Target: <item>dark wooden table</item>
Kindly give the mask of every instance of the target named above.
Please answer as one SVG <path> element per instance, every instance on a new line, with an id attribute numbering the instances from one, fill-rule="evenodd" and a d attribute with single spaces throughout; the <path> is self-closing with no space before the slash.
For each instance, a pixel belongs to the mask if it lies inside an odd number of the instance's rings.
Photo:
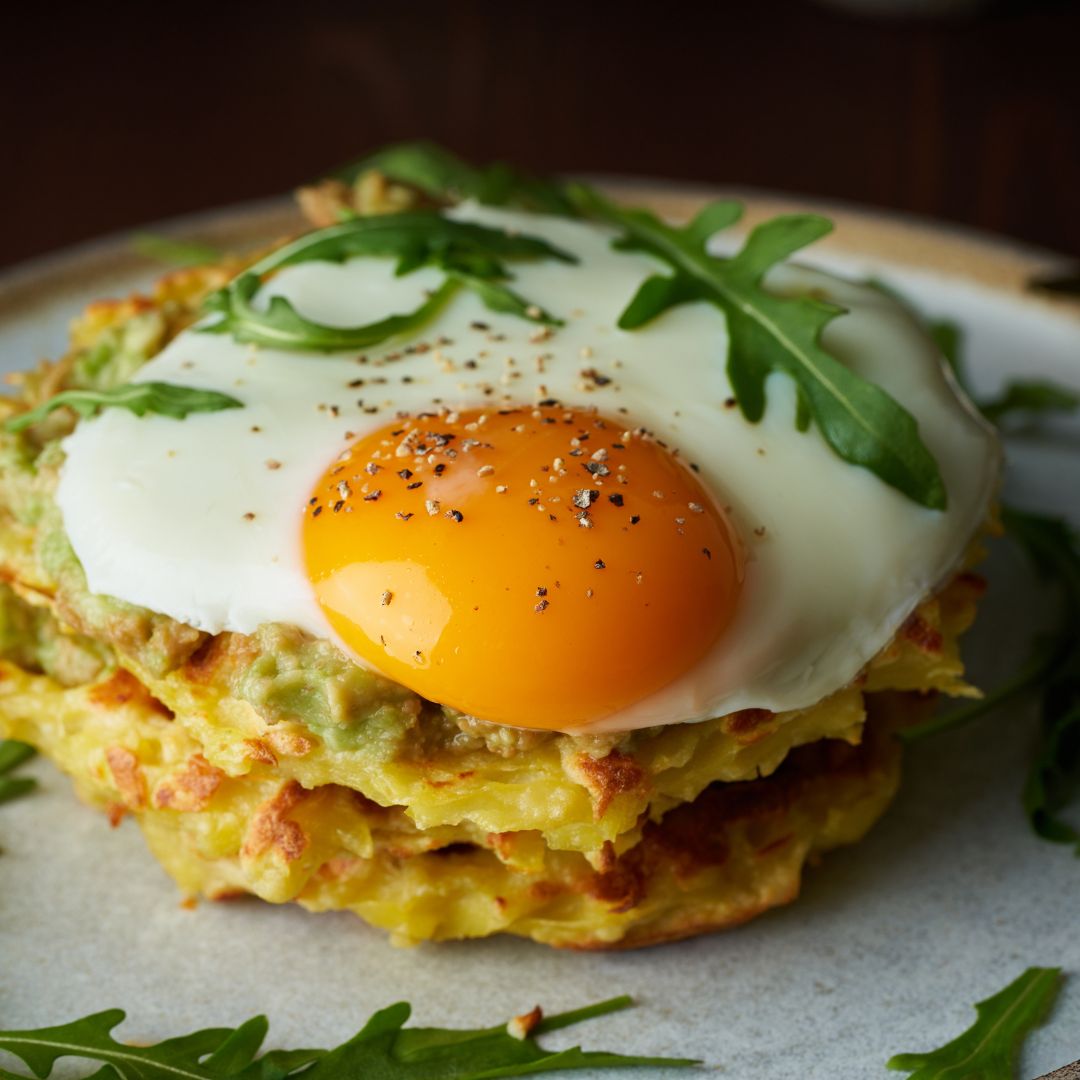
<path id="1" fill-rule="evenodd" d="M 0 129 L 5 149 L 0 263 L 9 263 L 102 233 L 189 211 L 279 192 L 386 141 L 428 135 L 472 156 L 561 171 L 620 172 L 752 185 L 912 211 L 994 230 L 1080 256 L 1080 91 L 1076 45 L 1080 37 L 1080 4 L 984 5 L 980 14 L 946 20 L 876 20 L 797 0 L 765 0 L 707 5 L 564 2 L 409 2 L 394 3 L 190 6 L 17 5 L 0 43 Z"/>

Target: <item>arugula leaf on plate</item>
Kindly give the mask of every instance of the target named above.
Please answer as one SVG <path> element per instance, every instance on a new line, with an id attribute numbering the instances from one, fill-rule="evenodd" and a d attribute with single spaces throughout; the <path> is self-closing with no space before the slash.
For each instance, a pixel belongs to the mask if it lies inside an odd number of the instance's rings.
<path id="1" fill-rule="evenodd" d="M 200 1080 L 237 1076 L 253 1062 L 267 1031 L 265 1017 L 256 1017 L 235 1029 L 219 1028 L 206 1029 L 149 1046 L 131 1045 L 114 1040 L 112 1032 L 126 1017 L 122 1010 L 110 1009 L 61 1025 L 21 1031 L 0 1031 L 0 1048 L 18 1057 L 39 1077 L 48 1077 L 60 1058 L 76 1058 L 104 1063 L 105 1068 L 93 1073 L 94 1080 L 166 1080 Z"/>
<path id="2" fill-rule="evenodd" d="M 1046 840 L 1074 845 L 1080 856 L 1080 830 L 1059 816 L 1080 794 L 1080 641 L 1075 630 L 1080 624 L 1080 538 L 1069 522 L 1057 517 L 1026 512 L 1005 506 L 1000 514 L 1008 536 L 1024 551 L 1036 573 L 1054 589 L 1060 607 L 1055 625 L 1035 638 L 1030 656 L 1020 669 L 984 696 L 897 734 L 903 742 L 912 742 L 962 726 L 1023 696 L 1037 691 L 1041 693 L 1040 738 L 1024 784 L 1022 801 L 1034 832 Z M 1034 414 L 1076 411 L 1080 406 L 1080 393 L 1051 381 L 1020 379 L 1007 382 L 997 398 L 976 403 L 981 412 L 994 423 L 1015 412 Z M 963 332 L 955 322 L 925 322 L 962 387 L 973 397 L 966 381 L 962 354 Z M 910 307 L 910 303 L 889 284 L 874 279 L 869 284 Z"/>
<path id="3" fill-rule="evenodd" d="M 6 739 L 0 741 L 0 803 L 6 802 L 26 794 L 33 790 L 38 783 L 31 777 L 21 777 L 8 775 L 19 766 L 34 756 L 36 752 L 33 747 L 19 741 Z"/>
<path id="4" fill-rule="evenodd" d="M 400 1002 L 375 1014 L 360 1033 L 341 1047 L 323 1057 L 305 1077 L 315 1080 L 336 1080 L 343 1077 L 379 1076 L 391 1080 L 428 1080 L 432 1078 L 481 1078 L 508 1077 L 584 1068 L 647 1067 L 691 1067 L 700 1063 L 689 1059 L 629 1056 L 601 1051 L 584 1051 L 580 1047 L 550 1052 L 543 1049 L 529 1036 L 519 1038 L 509 1032 L 506 1025 L 473 1031 L 426 1028 L 402 1029 L 410 1014 L 410 1006 Z M 629 1006 L 630 998 L 622 997 L 569 1013 L 542 1019 L 533 1034 L 540 1034 Z"/>
<path id="5" fill-rule="evenodd" d="M 997 423 L 1006 416 L 1018 413 L 1032 415 L 1057 412 L 1071 413 L 1080 409 L 1080 392 L 1050 380 L 1021 378 L 1008 381 L 996 398 L 977 403 L 979 410 L 991 421 Z M 891 284 L 877 278 L 870 278 L 867 284 L 901 303 L 920 319 L 927 332 L 937 345 L 961 388 L 974 400 L 975 396 L 967 377 L 967 371 L 963 356 L 963 329 L 955 322 L 948 319 L 929 319 L 922 316 L 913 303 Z"/>
<path id="6" fill-rule="evenodd" d="M 559 325 L 561 321 L 516 293 L 505 283 L 512 278 L 504 260 L 549 258 L 569 263 L 577 261 L 572 255 L 537 237 L 446 218 L 428 211 L 355 218 L 303 235 L 255 263 L 230 284 L 207 297 L 204 310 L 220 317 L 200 328 L 204 332 L 229 333 L 241 342 L 288 349 L 325 352 L 368 348 L 389 338 L 418 330 L 461 288 L 475 293 L 488 308 L 547 325 Z M 284 297 L 274 296 L 263 310 L 253 303 L 265 277 L 285 267 L 311 261 L 342 262 L 360 256 L 394 258 L 398 277 L 424 267 L 433 267 L 445 273 L 444 283 L 413 310 L 354 327 L 329 326 L 306 319 Z"/>
<path id="7" fill-rule="evenodd" d="M 1034 831 L 1046 840 L 1075 845 L 1080 855 L 1080 831 L 1058 816 L 1080 793 L 1080 636 L 1080 537 L 1064 519 L 1003 507 L 1002 520 L 1008 535 L 1024 550 L 1037 574 L 1052 587 L 1058 601 L 1058 615 L 1054 626 L 1036 637 L 1030 657 L 1019 670 L 983 698 L 898 733 L 903 742 L 912 742 L 957 728 L 1033 691 L 1041 692 L 1040 743 L 1024 785 L 1023 802 Z"/>
<path id="8" fill-rule="evenodd" d="M 986 417 L 996 423 L 1006 416 L 1015 413 L 1072 413 L 1080 409 L 1080 393 L 1055 382 L 1035 379 L 1021 379 L 1008 382 L 998 397 L 980 404 L 980 409 Z"/>
<path id="9" fill-rule="evenodd" d="M 1060 609 L 1054 626 L 1036 637 L 1029 658 L 1019 670 L 980 699 L 898 733 L 903 742 L 910 742 L 960 727 L 1036 690 L 1041 694 L 1040 739 L 1023 788 L 1023 804 L 1034 832 L 1046 840 L 1073 845 L 1080 856 L 1080 830 L 1059 816 L 1080 794 L 1080 641 L 1075 630 L 1080 624 L 1080 537 L 1066 520 L 1003 506 L 1001 516 L 1008 536 L 1023 549 L 1036 573 L 1053 588 Z M 1037 380 L 1013 380 L 993 401 L 977 403 L 984 415 L 996 422 L 1014 411 L 1036 413 L 1080 409 L 1080 394 L 1052 382 Z M 961 334 L 949 331 L 954 351 L 951 362 L 957 372 L 962 372 L 959 350 Z"/>
<path id="10" fill-rule="evenodd" d="M 126 409 L 140 417 L 149 412 L 180 420 L 193 413 L 212 412 L 242 407 L 242 402 L 228 395 L 215 391 L 155 381 L 126 384 L 107 390 L 77 389 L 64 390 L 32 409 L 9 418 L 3 423 L 7 432 L 19 432 L 39 422 L 59 407 L 69 407 L 82 417 L 90 417 L 100 408 L 117 407 Z"/>
<path id="11" fill-rule="evenodd" d="M 402 1002 L 376 1012 L 353 1038 L 333 1050 L 305 1049 L 259 1053 L 269 1028 L 265 1017 L 255 1017 L 236 1028 L 211 1028 L 148 1046 L 135 1046 L 117 1041 L 111 1033 L 126 1018 L 123 1010 L 108 1010 L 62 1025 L 23 1031 L 0 1031 L 0 1048 L 20 1058 L 38 1077 L 48 1077 L 60 1058 L 76 1058 L 104 1064 L 86 1080 L 283 1080 L 300 1075 L 307 1080 L 346 1080 L 376 1077 L 380 1080 L 482 1080 L 585 1068 L 639 1067 L 691 1067 L 700 1063 L 688 1059 L 632 1056 L 576 1048 L 550 1052 L 537 1045 L 536 1036 L 629 1007 L 632 999 L 624 996 L 540 1020 L 531 1030 L 512 1033 L 510 1025 L 474 1030 L 403 1027 L 411 1014 L 409 1005 Z M 0 1070 L 0 1078 L 25 1079 Z"/>
<path id="12" fill-rule="evenodd" d="M 951 1042 L 932 1052 L 898 1054 L 888 1060 L 887 1068 L 910 1072 L 909 1080 L 1009 1080 L 1014 1076 L 1015 1064 L 1023 1040 L 1046 1016 L 1060 988 L 1062 969 L 1032 967 L 995 995 L 976 1004 L 977 1019 L 973 1025 Z"/>
<path id="13" fill-rule="evenodd" d="M 1055 630 L 1039 639 L 1031 664 L 1042 660 L 1040 727 L 1040 742 L 1023 790 L 1023 804 L 1037 835 L 1054 842 L 1072 844 L 1080 856 L 1080 831 L 1059 815 L 1080 793 L 1080 638 L 1076 632 L 1080 624 L 1080 538 L 1070 524 L 1061 519 L 1006 509 L 1002 517 L 1011 536 L 1022 546 L 1039 575 L 1054 586 L 1060 605 L 1059 621 Z"/>
<path id="14" fill-rule="evenodd" d="M 947 496 L 937 463 L 920 438 L 915 418 L 884 390 L 864 379 L 827 352 L 819 343 L 823 329 L 842 309 L 811 296 L 777 297 L 762 288 L 762 279 L 771 268 L 833 228 L 828 219 L 812 214 L 782 215 L 755 227 L 736 256 L 721 259 L 705 249 L 710 236 L 739 219 L 741 205 L 725 201 L 708 204 L 687 226 L 672 227 L 647 210 L 620 207 L 586 185 L 574 184 L 567 191 L 583 213 L 618 228 L 617 248 L 649 253 L 671 268 L 647 278 L 621 315 L 618 326 L 633 331 L 678 305 L 702 300 L 714 304 L 726 315 L 730 342 L 727 372 L 742 414 L 752 423 L 762 419 L 766 404 L 766 378 L 774 370 L 784 371 L 795 380 L 799 395 L 798 426 L 803 430 L 812 419 L 834 452 L 845 461 L 864 467 L 920 505 L 944 510 Z"/>

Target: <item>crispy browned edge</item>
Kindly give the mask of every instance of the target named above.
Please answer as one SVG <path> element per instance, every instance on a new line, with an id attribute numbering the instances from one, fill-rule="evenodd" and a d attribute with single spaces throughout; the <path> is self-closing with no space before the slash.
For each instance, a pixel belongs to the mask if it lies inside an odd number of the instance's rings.
<path id="1" fill-rule="evenodd" d="M 863 741 L 856 746 L 829 738 L 794 749 L 774 774 L 759 780 L 712 784 L 694 800 L 670 810 L 660 821 L 646 824 L 641 841 L 594 876 L 590 892 L 617 901 L 621 896 L 628 909 L 647 891 L 650 878 L 661 870 L 675 869 L 678 876 L 691 876 L 697 870 L 722 864 L 727 855 L 726 833 L 733 825 L 785 816 L 812 788 L 839 781 L 854 781 L 856 786 L 846 789 L 848 793 L 868 793 L 874 785 L 897 777 L 902 748 L 894 733 L 900 727 L 913 725 L 928 717 L 937 702 L 937 694 L 891 692 L 875 696 L 881 717 L 866 724 Z M 561 947 L 582 951 L 607 951 L 646 947 L 728 929 L 743 924 L 770 909 L 796 900 L 802 875 L 797 871 L 789 895 L 764 894 L 760 903 L 717 918 L 703 918 L 689 911 L 630 928 L 624 937 L 616 942 L 593 940 L 560 943 Z M 880 809 L 883 814 L 892 798 L 891 793 Z"/>

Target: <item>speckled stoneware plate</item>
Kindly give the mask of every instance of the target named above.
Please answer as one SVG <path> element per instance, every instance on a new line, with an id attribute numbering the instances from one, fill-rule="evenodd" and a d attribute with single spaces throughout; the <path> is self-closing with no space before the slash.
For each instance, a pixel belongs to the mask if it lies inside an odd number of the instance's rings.
<path id="1" fill-rule="evenodd" d="M 273 1045 L 332 1045 L 350 1036 L 377 1007 L 408 998 L 418 1024 L 486 1026 L 539 1003 L 554 1011 L 624 993 L 637 997 L 639 1008 L 552 1037 L 635 1053 L 691 1055 L 733 1078 L 885 1077 L 884 1062 L 895 1052 L 933 1048 L 960 1033 L 973 1019 L 971 1004 L 997 990 L 1030 965 L 1061 965 L 1072 974 L 1049 1021 L 1024 1048 L 1020 1075 L 1034 1077 L 1080 1057 L 1080 942 L 1076 917 L 1080 864 L 1068 849 L 1036 840 L 1027 826 L 1018 797 L 1035 729 L 1031 707 L 1011 710 L 910 750 L 900 797 L 863 844 L 834 853 L 808 874 L 800 900 L 735 931 L 638 953 L 564 954 L 510 938 L 399 950 L 350 915 L 312 915 L 253 901 L 182 908 L 175 887 L 147 852 L 133 823 L 111 830 L 104 816 L 78 805 L 67 780 L 42 761 L 33 764 L 41 791 L 0 809 L 0 1028 L 49 1025 L 115 1004 L 130 1013 L 121 1035 L 139 1042 L 268 1013 Z M 1025 291 L 1030 277 L 1062 269 L 1054 256 L 922 222 L 826 206 L 838 229 L 805 259 L 843 273 L 878 276 L 892 283 L 931 316 L 955 318 L 965 329 L 966 354 L 977 391 L 991 393 L 1011 374 L 1040 375 L 1080 388 L 1080 304 Z M 90 299 L 129 292 L 150 280 L 156 271 L 120 237 L 38 261 L 0 276 L 0 367 L 15 370 L 63 349 L 67 319 Z M 1080 524 L 1080 423 L 1059 421 L 1010 437 L 1005 497 L 1019 506 L 1063 512 Z M 968 649 L 973 675 L 987 685 L 1019 662 L 1041 611 L 1030 611 L 1032 584 L 1020 557 L 1002 547 L 988 565 L 992 586 Z M 298 224 L 291 207 L 283 201 L 242 207 L 161 226 L 169 235 L 240 247 L 288 232 Z M 686 216 L 712 191 L 638 183 L 618 185 L 627 196 L 675 217 Z M 750 221 L 805 204 L 749 192 Z"/>

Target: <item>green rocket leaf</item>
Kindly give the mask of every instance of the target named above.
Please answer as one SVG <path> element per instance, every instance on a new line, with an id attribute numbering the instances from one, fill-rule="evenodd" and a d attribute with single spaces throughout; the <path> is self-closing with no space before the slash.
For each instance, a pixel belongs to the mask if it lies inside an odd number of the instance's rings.
<path id="1" fill-rule="evenodd" d="M 357 1035 L 336 1049 L 259 1052 L 268 1030 L 265 1017 L 256 1017 L 235 1028 L 213 1028 L 148 1046 L 134 1046 L 114 1040 L 112 1032 L 126 1017 L 122 1010 L 108 1010 L 63 1025 L 24 1031 L 0 1031 L 0 1048 L 20 1058 L 40 1078 L 48 1078 L 60 1058 L 75 1058 L 104 1063 L 104 1068 L 86 1076 L 85 1080 L 282 1080 L 301 1075 L 307 1080 L 482 1080 L 585 1068 L 688 1067 L 698 1063 L 687 1059 L 634 1056 L 583 1050 L 548 1051 L 537 1045 L 536 1036 L 631 1006 L 630 998 L 621 997 L 541 1020 L 532 1032 L 516 1037 L 506 1025 L 478 1030 L 403 1027 L 411 1014 L 406 1002 L 377 1011 Z M 25 1079 L 0 1069 L 0 1076 Z"/>
<path id="2" fill-rule="evenodd" d="M 1021 1044 L 1026 1037 L 1044 1018 L 1060 988 L 1061 969 L 1032 967 L 1001 991 L 976 1005 L 977 1021 L 965 1032 L 941 1048 L 927 1053 L 907 1053 L 894 1056 L 887 1062 L 888 1068 L 910 1072 L 909 1080 L 1011 1080 Z"/>
<path id="3" fill-rule="evenodd" d="M 1080 620 L 1080 541 L 1070 524 L 1062 519 L 1004 507 L 1001 516 L 1008 535 L 1022 548 L 1038 575 L 1051 587 L 1059 603 L 1055 625 L 1036 637 L 1029 658 L 1019 670 L 983 698 L 899 733 L 905 743 L 957 728 L 1032 692 L 1041 693 L 1040 741 L 1024 787 L 1023 802 L 1034 831 L 1046 840 L 1074 845 L 1080 855 L 1080 832 L 1059 815 L 1080 796 L 1080 638 L 1076 635 Z"/>
<path id="4" fill-rule="evenodd" d="M 83 417 L 89 417 L 99 409 L 109 407 L 124 408 L 140 417 L 148 413 L 154 413 L 180 420 L 193 413 L 218 411 L 242 407 L 242 402 L 224 393 L 162 382 L 149 381 L 127 384 L 107 390 L 73 389 L 62 391 L 33 409 L 16 415 L 5 421 L 4 428 L 10 432 L 18 432 L 39 422 L 56 409 L 67 406 Z"/>
<path id="5" fill-rule="evenodd" d="M 575 209 L 560 183 L 533 175 L 503 163 L 479 167 L 469 164 L 449 151 L 431 142 L 420 141 L 391 145 L 338 170 L 334 175 L 350 184 L 367 171 L 378 171 L 392 181 L 408 185 L 441 202 L 454 202 L 472 198 L 487 205 L 517 205 L 534 211 L 573 216 Z"/>
<path id="6" fill-rule="evenodd" d="M 1071 413 L 1080 409 L 1080 393 L 1057 383 L 1045 380 L 1015 380 L 1008 383 L 997 398 L 981 403 L 980 407 L 985 416 L 996 423 L 1007 415 L 1018 413 L 1026 414 L 1049 413 Z"/>
<path id="7" fill-rule="evenodd" d="M 416 332 L 460 289 L 472 291 L 492 310 L 511 313 L 535 322 L 557 324 L 559 320 L 511 290 L 506 283 L 511 277 L 504 260 L 549 258 L 573 263 L 574 257 L 539 238 L 446 218 L 429 211 L 351 219 L 302 236 L 256 263 L 227 286 L 208 297 L 204 310 L 219 317 L 201 328 L 207 332 L 232 334 L 237 341 L 286 349 L 327 352 L 367 348 L 393 337 Z M 330 326 L 306 319 L 286 298 L 274 295 L 264 309 L 253 303 L 265 277 L 285 267 L 309 261 L 339 262 L 362 256 L 395 258 L 397 275 L 404 275 L 424 266 L 436 267 L 446 275 L 442 285 L 413 310 L 354 327 Z"/>
<path id="8" fill-rule="evenodd" d="M 7 775 L 34 756 L 36 752 L 32 746 L 15 740 L 0 740 L 0 803 L 6 802 L 28 793 L 36 787 L 36 781 L 30 777 L 15 777 Z"/>
<path id="9" fill-rule="evenodd" d="M 720 202 L 706 207 L 687 227 L 669 226 L 647 210 L 620 208 L 591 188 L 573 184 L 567 191 L 583 213 L 615 226 L 620 232 L 616 247 L 648 253 L 667 264 L 671 271 L 647 278 L 621 315 L 619 327 L 634 330 L 680 304 L 702 300 L 714 304 L 726 315 L 730 339 L 728 375 L 742 413 L 751 423 L 760 420 L 766 408 L 766 377 L 774 370 L 786 371 L 797 383 L 800 404 L 799 427 L 813 420 L 832 449 L 845 461 L 864 467 L 919 504 L 935 510 L 946 507 L 946 493 L 937 463 L 920 439 L 915 419 L 884 390 L 859 376 L 823 349 L 819 340 L 823 329 L 841 309 L 812 297 L 776 297 L 761 287 L 767 270 L 832 229 L 830 221 L 817 215 L 782 215 L 755 228 L 734 258 L 720 258 L 707 253 L 706 242 L 713 232 L 735 221 L 739 204 Z"/>

